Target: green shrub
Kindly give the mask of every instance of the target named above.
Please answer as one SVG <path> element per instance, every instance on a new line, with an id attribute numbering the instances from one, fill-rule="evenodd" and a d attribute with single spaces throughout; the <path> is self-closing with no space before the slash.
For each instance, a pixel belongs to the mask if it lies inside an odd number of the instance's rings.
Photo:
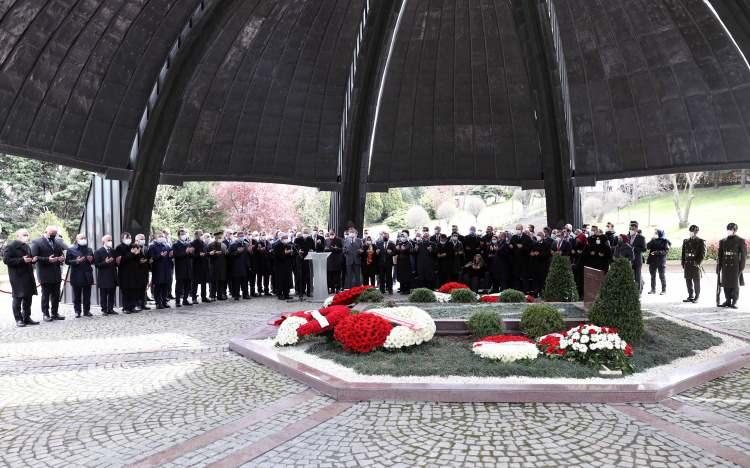
<path id="1" fill-rule="evenodd" d="M 578 293 L 569 257 L 560 255 L 554 255 L 550 267 L 546 280 L 543 295 L 545 301 L 554 302 L 573 302 L 578 300 Z"/>
<path id="2" fill-rule="evenodd" d="M 370 288 L 361 293 L 358 299 L 358 302 L 367 303 L 378 303 L 384 301 L 384 295 L 379 289 L 375 288 Z"/>
<path id="3" fill-rule="evenodd" d="M 551 305 L 545 304 L 534 304 L 527 307 L 523 312 L 520 324 L 522 331 L 530 338 L 534 339 L 550 333 L 560 332 L 564 330 L 565 326 L 561 313 Z"/>
<path id="4" fill-rule="evenodd" d="M 500 293 L 500 301 L 507 303 L 521 303 L 526 302 L 526 295 L 521 291 L 513 289 L 506 289 Z"/>
<path id="5" fill-rule="evenodd" d="M 495 311 L 489 310 L 473 313 L 467 322 L 467 326 L 472 334 L 480 338 L 496 335 L 501 335 L 504 331 L 504 327 L 501 314 Z"/>
<path id="6" fill-rule="evenodd" d="M 617 328 L 621 337 L 629 343 L 636 343 L 644 333 L 644 325 L 640 302 L 639 287 L 635 284 L 631 263 L 626 259 L 618 257 L 612 264 L 605 278 L 600 292 L 589 313 L 589 319 L 596 325 L 613 327 Z"/>
<path id="7" fill-rule="evenodd" d="M 476 293 L 469 289 L 455 289 L 451 291 L 451 302 L 460 303 L 472 303 L 477 301 Z"/>
<path id="8" fill-rule="evenodd" d="M 436 297 L 433 291 L 429 289 L 425 288 L 418 288 L 413 290 L 410 294 L 408 298 L 409 302 L 420 303 L 436 302 Z"/>

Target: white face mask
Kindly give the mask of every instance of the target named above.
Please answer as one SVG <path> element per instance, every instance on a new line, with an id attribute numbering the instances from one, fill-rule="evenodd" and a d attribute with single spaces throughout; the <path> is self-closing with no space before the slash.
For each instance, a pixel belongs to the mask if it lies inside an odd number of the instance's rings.
<path id="1" fill-rule="evenodd" d="M 136 241 L 139 246 L 144 246 L 145 244 L 145 239 L 140 239 Z"/>
<path id="2" fill-rule="evenodd" d="M 188 238 L 188 236 L 186 235 L 181 235 L 180 238 L 181 241 L 186 241 Z"/>
<path id="3" fill-rule="evenodd" d="M 735 235 L 734 231 L 728 230 L 727 233 L 727 237 L 729 237 Z"/>
<path id="4" fill-rule="evenodd" d="M 107 241 L 106 240 L 105 245 L 107 248 L 111 248 L 112 246 L 112 241 Z"/>
<path id="5" fill-rule="evenodd" d="M 20 241 L 26 244 L 28 244 L 29 240 L 29 236 L 27 235 L 23 235 L 22 237 L 21 235 Z"/>
<path id="6" fill-rule="evenodd" d="M 81 246 L 86 246 L 87 244 L 87 240 L 85 239 L 79 239 L 77 242 L 78 245 Z"/>
<path id="7" fill-rule="evenodd" d="M 131 239 L 129 238 L 124 238 L 122 241 L 123 244 L 127 246 L 129 246 L 131 243 Z"/>
<path id="8" fill-rule="evenodd" d="M 601 240 L 599 239 L 597 239 L 596 242 L 596 244 L 601 244 Z"/>
<path id="9" fill-rule="evenodd" d="M 638 233 L 637 232 L 636 230 L 630 230 L 630 234 L 634 236 Z"/>
<path id="10" fill-rule="evenodd" d="M 697 233 L 695 232 L 691 232 L 690 235 L 691 238 L 693 238 L 697 237 Z"/>

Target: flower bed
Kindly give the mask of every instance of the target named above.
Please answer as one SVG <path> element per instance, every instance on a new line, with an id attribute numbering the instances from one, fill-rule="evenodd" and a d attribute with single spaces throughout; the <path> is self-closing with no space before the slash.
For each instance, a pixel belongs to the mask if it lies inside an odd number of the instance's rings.
<path id="1" fill-rule="evenodd" d="M 523 360 L 533 360 L 537 358 L 539 354 L 536 343 L 534 341 L 522 336 L 508 335 L 500 335 L 486 337 L 472 344 L 472 351 L 481 358 L 500 361 L 505 363 Z"/>
<path id="2" fill-rule="evenodd" d="M 552 358 L 562 358 L 592 366 L 598 369 L 604 366 L 612 370 L 620 370 L 625 373 L 632 373 L 633 369 L 629 359 L 634 356 L 631 346 L 622 339 L 614 328 L 597 326 L 592 324 L 585 324 L 573 328 L 563 333 L 555 333 L 546 335 L 539 338 L 538 343 L 541 350 L 548 356 Z"/>

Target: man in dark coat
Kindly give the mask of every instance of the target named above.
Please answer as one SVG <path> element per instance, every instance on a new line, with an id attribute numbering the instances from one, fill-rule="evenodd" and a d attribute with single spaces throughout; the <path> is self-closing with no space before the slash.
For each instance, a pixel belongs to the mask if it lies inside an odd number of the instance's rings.
<path id="1" fill-rule="evenodd" d="M 315 243 L 311 236 L 309 228 L 304 227 L 301 236 L 294 240 L 295 249 L 297 254 L 295 257 L 295 291 L 300 300 L 303 300 L 304 296 L 312 297 L 311 270 L 311 262 L 305 261 L 309 252 L 314 250 Z"/>
<path id="2" fill-rule="evenodd" d="M 75 317 L 80 319 L 82 312 L 85 317 L 91 317 L 90 309 L 91 287 L 94 283 L 93 272 L 94 257 L 93 252 L 88 246 L 86 235 L 81 233 L 76 236 L 76 243 L 67 249 L 65 264 L 69 265 L 69 281 L 73 291 Z"/>
<path id="3" fill-rule="evenodd" d="M 551 245 L 545 241 L 544 232 L 539 232 L 534 238 L 529 251 L 529 269 L 530 291 L 533 295 L 538 296 L 543 292 L 547 274 L 549 270 L 550 263 L 552 255 Z"/>
<path id="4" fill-rule="evenodd" d="M 436 288 L 435 281 L 435 263 L 436 245 L 430 239 L 429 232 L 423 232 L 421 239 L 417 241 L 416 252 L 417 278 L 420 287 L 432 289 Z"/>
<path id="5" fill-rule="evenodd" d="M 257 291 L 259 295 L 262 294 L 265 296 L 271 296 L 270 281 L 273 271 L 273 260 L 271 252 L 271 244 L 265 232 L 261 232 L 256 248 L 254 257 L 257 270 L 256 274 L 257 282 Z"/>
<path id="6" fill-rule="evenodd" d="M 464 257 L 467 262 L 472 260 L 475 254 L 479 253 L 481 254 L 480 248 L 481 238 L 477 235 L 475 226 L 471 226 L 469 230 L 469 234 L 460 238 L 463 245 L 464 251 Z"/>
<path id="7" fill-rule="evenodd" d="M 651 279 L 651 288 L 648 294 L 655 294 L 657 271 L 661 284 L 661 295 L 666 294 L 666 277 L 665 272 L 667 255 L 671 245 L 670 241 L 665 238 L 664 230 L 656 229 L 653 237 L 646 246 L 649 251 L 647 262 Z"/>
<path id="8" fill-rule="evenodd" d="M 115 295 L 117 284 L 117 269 L 115 257 L 115 252 L 112 245 L 112 238 L 109 234 L 102 237 L 102 246 L 94 252 L 94 262 L 97 272 L 97 288 L 99 292 L 99 303 L 103 315 L 118 315 L 114 310 Z"/>
<path id="9" fill-rule="evenodd" d="M 168 304 L 168 296 L 173 279 L 173 252 L 164 233 L 159 232 L 155 241 L 150 247 L 148 251 L 148 256 L 153 260 L 152 267 L 152 282 L 154 286 L 154 299 L 157 305 L 157 309 L 171 308 Z"/>
<path id="10" fill-rule="evenodd" d="M 16 232 L 16 239 L 5 247 L 3 254 L 3 261 L 7 265 L 12 291 L 12 308 L 17 327 L 24 327 L 28 325 L 38 325 L 39 323 L 31 319 L 31 307 L 33 295 L 37 294 L 36 284 L 32 265 L 38 260 L 32 256 L 29 244 L 29 231 L 22 229 Z"/>
<path id="11" fill-rule="evenodd" d="M 244 231 L 238 231 L 235 237 L 230 244 L 228 250 L 230 284 L 231 295 L 235 301 L 240 301 L 240 294 L 243 299 L 250 299 L 248 291 L 248 281 L 249 259 L 247 254 L 247 250 L 250 244 L 245 237 Z"/>
<path id="12" fill-rule="evenodd" d="M 148 256 L 148 250 L 146 244 L 146 236 L 142 233 L 138 233 L 135 238 L 135 245 L 140 250 L 140 254 L 138 258 L 138 269 L 136 285 L 137 287 L 136 306 L 135 311 L 150 310 L 151 308 L 147 306 L 147 302 L 146 291 L 148 287 L 151 265 L 151 260 Z"/>
<path id="13" fill-rule="evenodd" d="M 411 259 L 414 248 L 412 243 L 408 238 L 408 231 L 402 231 L 399 235 L 396 245 L 397 263 L 396 262 L 397 277 L 399 284 L 399 293 L 404 294 L 410 294 L 413 281 L 413 276 L 412 272 Z"/>
<path id="14" fill-rule="evenodd" d="M 247 252 L 249 269 L 248 270 L 248 275 L 249 293 L 251 297 L 258 297 L 262 289 L 259 283 L 260 278 L 261 260 L 261 255 L 259 254 L 258 247 L 260 243 L 260 235 L 258 231 L 253 231 L 249 240 L 249 244 Z M 258 287 L 257 292 L 256 291 L 256 286 Z"/>
<path id="15" fill-rule="evenodd" d="M 460 276 L 463 269 L 465 256 L 464 247 L 457 230 L 457 226 L 453 226 L 453 231 L 448 243 L 449 249 L 447 250 L 451 265 L 450 276 L 450 281 L 459 281 Z"/>
<path id="16" fill-rule="evenodd" d="M 682 301 L 685 302 L 697 303 L 700 295 L 702 270 L 701 266 L 706 254 L 706 248 L 705 241 L 698 237 L 699 228 L 696 224 L 689 227 L 690 237 L 683 240 L 681 259 L 681 264 L 683 268 L 688 292 L 688 298 Z"/>
<path id="17" fill-rule="evenodd" d="M 436 245 L 437 283 L 438 287 L 450 281 L 452 276 L 454 267 L 455 267 L 452 254 L 452 249 L 449 245 L 447 236 L 444 234 L 440 234 L 438 238 L 437 247 Z"/>
<path id="18" fill-rule="evenodd" d="M 589 245 L 584 249 L 583 258 L 584 265 L 593 268 L 600 270 L 606 273 L 608 271 L 612 256 L 612 249 L 606 235 L 597 229 L 596 233 L 589 238 Z"/>
<path id="19" fill-rule="evenodd" d="M 214 241 L 208 244 L 207 250 L 209 261 L 211 284 L 210 293 L 211 299 L 220 300 L 227 300 L 226 290 L 227 276 L 227 257 L 228 251 L 227 247 L 222 241 L 223 232 L 214 232 Z"/>
<path id="20" fill-rule="evenodd" d="M 376 242 L 376 252 L 379 275 L 379 279 L 378 281 L 380 290 L 383 294 L 387 291 L 389 294 L 393 294 L 393 277 L 392 273 L 393 265 L 393 258 L 396 253 L 396 246 L 394 242 L 389 240 L 389 233 L 385 232 L 382 235 L 381 239 Z"/>
<path id="21" fill-rule="evenodd" d="M 717 274 L 720 274 L 721 285 L 724 287 L 725 302 L 718 306 L 737 309 L 737 301 L 739 297 L 739 288 L 744 285 L 743 271 L 745 267 L 747 258 L 747 246 L 745 240 L 737 235 L 738 227 L 736 223 L 729 223 L 727 227 L 727 237 L 720 241 L 717 262 Z"/>
<path id="22" fill-rule="evenodd" d="M 274 276 L 276 283 L 276 293 L 279 300 L 286 300 L 290 299 L 290 294 L 292 274 L 294 263 L 294 244 L 290 241 L 289 234 L 283 232 L 279 241 L 275 243 L 273 247 L 274 265 Z"/>
<path id="23" fill-rule="evenodd" d="M 343 244 L 341 239 L 336 235 L 335 231 L 330 231 L 328 240 L 326 242 L 325 251 L 332 253 L 327 257 L 327 280 L 329 293 L 338 293 L 341 289 L 341 272 L 343 264 Z"/>
<path id="24" fill-rule="evenodd" d="M 343 253 L 345 261 L 345 277 L 344 288 L 348 289 L 362 284 L 361 271 L 361 255 L 363 251 L 363 240 L 357 236 L 357 230 L 351 226 L 348 230 L 347 235 L 343 242 Z"/>
<path id="25" fill-rule="evenodd" d="M 58 315 L 58 309 L 60 297 L 60 287 L 62 279 L 61 269 L 65 258 L 64 253 L 65 247 L 61 240 L 57 238 L 57 228 L 53 226 L 46 227 L 45 235 L 33 241 L 31 247 L 31 255 L 37 258 L 36 267 L 37 279 L 42 288 L 41 305 L 44 321 L 62 320 L 66 317 Z"/>
<path id="26" fill-rule="evenodd" d="M 518 224 L 514 233 L 510 240 L 510 246 L 512 253 L 512 288 L 525 292 L 528 291 L 529 254 L 532 243 L 530 235 L 523 231 L 523 225 Z"/>
<path id="27" fill-rule="evenodd" d="M 633 249 L 634 256 L 632 264 L 635 280 L 641 292 L 643 288 L 642 272 L 643 260 L 643 256 L 646 251 L 646 240 L 639 229 L 639 225 L 637 221 L 631 221 L 628 237 L 629 237 L 629 242 Z"/>
<path id="28" fill-rule="evenodd" d="M 140 246 L 133 245 L 131 234 L 124 231 L 121 235 L 121 242 L 116 248 L 114 253 L 116 260 L 118 275 L 118 283 L 122 297 L 122 313 L 129 314 L 136 312 L 137 303 L 140 293 L 141 278 L 140 259 L 143 257 Z"/>
<path id="29" fill-rule="evenodd" d="M 191 287 L 191 297 L 194 304 L 198 303 L 198 290 L 200 287 L 201 293 L 201 300 L 204 304 L 212 301 L 208 298 L 208 290 L 207 285 L 209 278 L 209 260 L 207 254 L 207 244 L 208 234 L 204 234 L 202 230 L 195 230 L 194 239 L 190 245 L 193 249 L 193 281 Z"/>
<path id="30" fill-rule="evenodd" d="M 194 254 L 195 250 L 190 241 L 188 233 L 185 229 L 178 230 L 178 239 L 172 246 L 175 268 L 175 275 L 176 285 L 175 289 L 176 301 L 176 307 L 187 306 L 193 305 L 189 300 L 192 291 L 193 281 L 193 270 Z"/>

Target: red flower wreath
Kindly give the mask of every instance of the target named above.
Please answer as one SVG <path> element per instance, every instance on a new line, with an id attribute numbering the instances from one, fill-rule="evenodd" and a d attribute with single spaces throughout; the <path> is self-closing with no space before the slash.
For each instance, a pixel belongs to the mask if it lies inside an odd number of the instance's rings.
<path id="1" fill-rule="evenodd" d="M 361 353 L 368 353 L 383 345 L 387 338 L 393 327 L 387 320 L 374 314 L 360 313 L 361 314 L 346 316 L 334 329 L 334 339 L 343 345 L 345 350 Z"/>
<path id="2" fill-rule="evenodd" d="M 455 289 L 472 289 L 468 285 L 458 282 L 449 282 L 442 285 L 438 290 L 438 292 L 449 294 Z"/>
<path id="3" fill-rule="evenodd" d="M 369 285 L 365 285 L 363 286 L 357 286 L 341 292 L 334 295 L 330 306 L 338 305 L 348 305 L 354 303 L 357 299 L 365 290 L 373 288 L 373 286 Z"/>
<path id="4" fill-rule="evenodd" d="M 328 326 L 321 328 L 321 324 L 310 315 L 309 321 L 305 324 L 301 325 L 297 330 L 297 335 L 301 337 L 309 335 L 317 335 L 332 330 L 344 319 L 352 313 L 349 308 L 345 306 L 331 306 L 318 311 L 324 316 L 328 322 Z"/>
<path id="5" fill-rule="evenodd" d="M 478 341 L 481 342 L 503 343 L 510 342 L 527 342 L 534 343 L 532 340 L 524 336 L 518 335 L 496 335 L 482 338 Z"/>
<path id="6" fill-rule="evenodd" d="M 489 303 L 495 303 L 500 302 L 500 296 L 498 295 L 484 295 L 480 297 L 480 302 Z"/>
<path id="7" fill-rule="evenodd" d="M 559 348 L 562 335 L 558 334 L 550 334 L 543 337 L 537 344 L 541 351 L 548 355 L 552 355 L 565 356 L 565 350 Z"/>

